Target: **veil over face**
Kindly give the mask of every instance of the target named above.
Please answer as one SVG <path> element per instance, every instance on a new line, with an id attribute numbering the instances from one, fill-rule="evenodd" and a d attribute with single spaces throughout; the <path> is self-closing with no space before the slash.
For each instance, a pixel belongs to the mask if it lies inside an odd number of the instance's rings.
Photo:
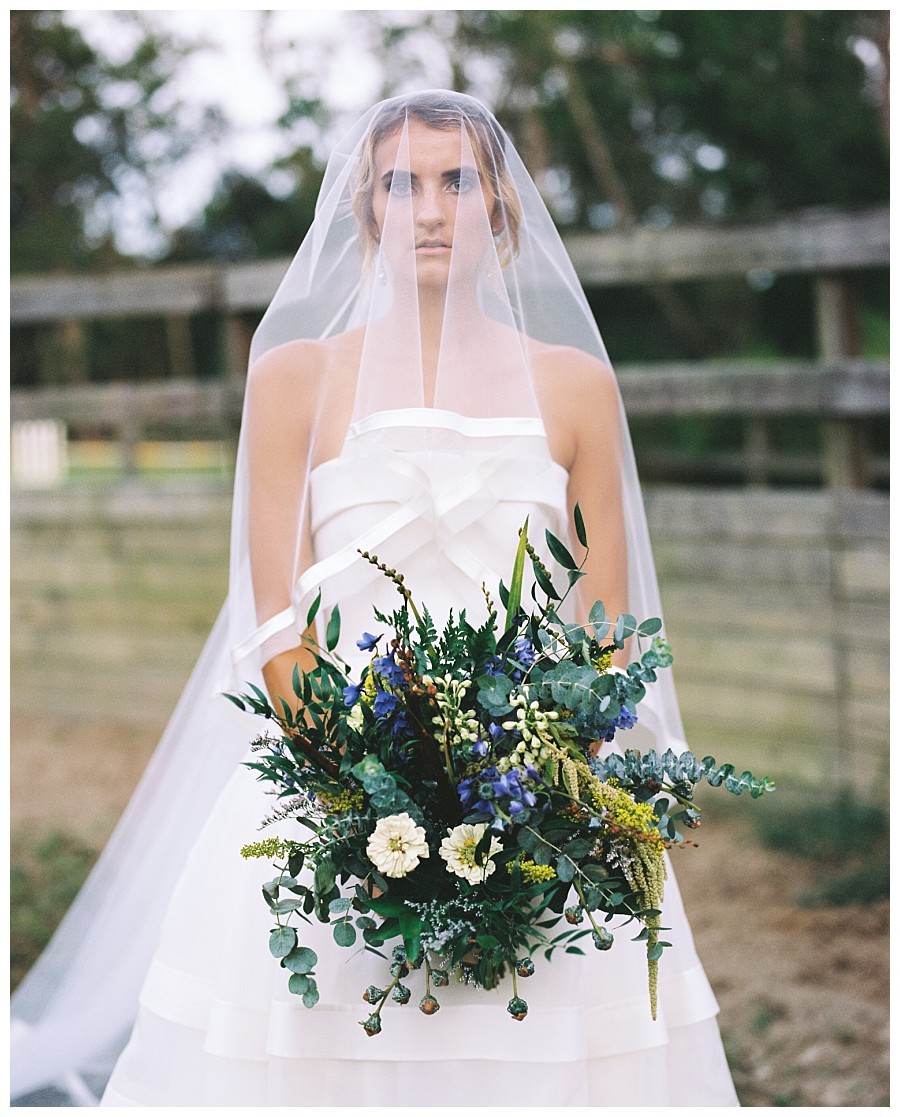
<path id="1" fill-rule="evenodd" d="M 117 830 L 53 941 L 15 995 L 14 1094 L 69 1076 L 76 1069 L 109 1067 L 130 1028 L 140 987 L 184 856 L 259 727 L 223 699 L 222 690 L 244 688 L 274 657 L 298 647 L 313 596 L 361 617 L 395 591 L 359 553 L 368 550 L 399 571 L 417 552 L 439 557 L 447 607 L 460 607 L 457 592 L 485 583 L 493 593 L 510 570 L 480 548 L 470 526 L 489 522 L 512 493 L 568 485 L 568 497 L 596 508 L 589 541 L 614 569 L 598 569 L 595 586 L 615 576 L 624 588 L 617 606 L 641 619 L 661 615 L 653 564 L 627 426 L 600 334 L 553 222 L 509 139 L 489 112 L 470 96 L 432 90 L 385 101 L 372 108 L 337 146 L 327 166 L 313 224 L 254 336 L 236 472 L 228 600 L 156 753 Z M 635 745 L 680 748 L 683 737 L 670 672 L 665 672 L 642 705 L 642 724 L 630 732 Z M 353 504 L 369 509 L 366 528 L 350 540 L 332 532 L 336 475 L 346 467 L 354 479 Z M 577 414 L 578 438 L 566 423 Z M 595 402 L 613 400 L 602 413 Z"/>
<path id="2" fill-rule="evenodd" d="M 331 554 L 320 538 L 314 547 L 309 525 L 316 520 L 316 476 L 338 458 L 373 462 L 363 499 L 382 500 L 395 488 L 409 512 L 432 513 L 433 493 L 408 489 L 410 455 L 455 455 L 454 468 L 470 514 L 487 514 L 510 478 L 503 466 L 527 439 L 532 460 L 544 460 L 548 470 L 569 465 L 571 438 L 552 422 L 554 392 L 575 395 L 574 407 L 592 408 L 592 380 L 609 388 L 614 379 L 599 331 L 555 226 L 513 145 L 489 111 L 472 97 L 440 90 L 393 98 L 373 107 L 337 146 L 326 169 L 315 220 L 254 337 L 236 487 L 230 603 L 234 680 L 243 680 L 277 654 L 297 645 L 310 599 L 322 588 L 326 602 L 343 602 L 362 594 L 372 601 L 380 575 L 352 549 Z M 598 414 L 592 436 L 602 449 L 604 472 L 619 478 L 618 504 L 628 598 L 615 604 L 641 618 L 660 614 L 654 569 L 627 427 L 615 387 L 614 421 Z M 673 690 L 663 683 L 648 719 L 660 737 L 683 737 Z M 369 548 L 400 569 L 409 545 L 389 524 Z M 302 432 L 289 476 L 285 472 L 282 441 L 272 423 Z M 548 363 L 577 366 L 580 376 L 550 384 L 540 371 Z M 265 480 L 278 479 L 279 500 L 258 497 Z M 435 530 L 452 531 L 453 517 L 443 516 Z"/>

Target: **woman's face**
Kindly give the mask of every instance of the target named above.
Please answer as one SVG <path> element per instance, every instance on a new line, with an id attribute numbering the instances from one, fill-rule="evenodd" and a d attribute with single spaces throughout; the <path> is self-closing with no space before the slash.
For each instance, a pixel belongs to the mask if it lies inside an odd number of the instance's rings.
<path id="1" fill-rule="evenodd" d="M 372 207 L 379 239 L 385 231 L 385 224 L 396 217 L 399 227 L 385 238 L 386 251 L 394 266 L 402 266 L 401 260 L 393 258 L 398 245 L 403 256 L 408 250 L 410 214 L 412 222 L 417 281 L 420 285 L 447 284 L 452 252 L 455 248 L 454 265 L 469 270 L 478 265 L 491 241 L 490 216 L 494 209 L 495 197 L 490 185 L 480 175 L 468 143 L 463 144 L 460 129 L 438 130 L 412 118 L 407 125 L 408 155 L 400 150 L 403 138 L 402 128 L 382 140 L 376 148 Z"/>

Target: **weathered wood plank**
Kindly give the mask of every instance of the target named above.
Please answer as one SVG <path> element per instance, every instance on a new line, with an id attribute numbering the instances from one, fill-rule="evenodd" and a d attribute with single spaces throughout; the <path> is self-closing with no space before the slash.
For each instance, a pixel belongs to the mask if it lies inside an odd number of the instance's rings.
<path id="1" fill-rule="evenodd" d="M 884 209 L 855 214 L 801 214 L 756 226 L 718 228 L 713 226 L 679 227 L 663 230 L 637 228 L 629 232 L 571 235 L 564 241 L 582 284 L 601 286 L 694 279 L 739 274 L 758 268 L 776 272 L 823 272 L 887 265 L 889 260 L 889 211 Z"/>
<path id="2" fill-rule="evenodd" d="M 55 320 L 62 317 L 103 319 L 127 317 L 149 317 L 173 314 L 190 314 L 223 307 L 222 275 L 223 265 L 192 264 L 183 266 L 119 270 L 103 274 L 84 274 L 76 276 L 41 276 L 16 278 L 10 284 L 10 312 L 13 325 Z"/>
<path id="3" fill-rule="evenodd" d="M 876 209 L 860 213 L 800 214 L 756 226 L 726 227 L 704 226 L 658 230 L 639 228 L 628 232 L 577 234 L 563 238 L 580 280 L 587 286 L 648 283 L 738 275 L 755 268 L 779 272 L 819 272 L 887 266 L 889 258 L 889 211 Z M 252 263 L 183 265 L 68 277 L 18 277 L 11 282 L 10 314 L 14 325 L 64 318 L 112 318 L 194 313 L 214 309 L 232 312 L 261 309 L 269 304 L 291 261 L 287 258 Z"/>
<path id="4" fill-rule="evenodd" d="M 757 415 L 806 413 L 817 415 L 885 415 L 889 409 L 889 366 L 883 362 L 848 361 L 826 365 L 804 362 L 776 365 L 710 363 L 706 366 L 673 364 L 640 367 L 626 366 L 619 375 L 627 411 L 636 418 L 658 415 L 743 413 Z M 74 426 L 79 424 L 106 425 L 117 429 L 127 425 L 208 420 L 235 425 L 240 416 L 243 386 L 239 380 L 207 382 L 172 380 L 138 384 L 121 383 L 76 385 L 12 391 L 10 395 L 10 420 L 56 419 Z"/>
<path id="5" fill-rule="evenodd" d="M 761 417 L 788 414 L 847 417 L 886 413 L 889 407 L 889 362 L 846 358 L 824 362 L 780 361 L 708 361 L 643 365 L 626 364 L 618 367 L 617 374 L 627 412 L 633 418 L 660 415 L 689 415 L 744 414 Z"/>

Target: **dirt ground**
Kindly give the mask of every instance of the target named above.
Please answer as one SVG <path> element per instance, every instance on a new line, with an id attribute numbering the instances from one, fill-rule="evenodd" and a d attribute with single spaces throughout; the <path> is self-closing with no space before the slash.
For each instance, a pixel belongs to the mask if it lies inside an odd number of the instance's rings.
<path id="1" fill-rule="evenodd" d="M 815 882 L 816 870 L 810 864 L 760 847 L 742 810 L 727 818 L 718 810 L 694 835 L 700 846 L 672 851 L 672 856 L 698 948 L 721 1006 L 720 1026 L 743 1106 L 888 1106 L 888 903 L 868 907 L 806 908 L 795 897 Z M 12 819 L 14 831 L 37 837 L 58 829 L 100 847 L 155 744 L 155 728 L 108 720 L 14 715 L 12 727 Z"/>

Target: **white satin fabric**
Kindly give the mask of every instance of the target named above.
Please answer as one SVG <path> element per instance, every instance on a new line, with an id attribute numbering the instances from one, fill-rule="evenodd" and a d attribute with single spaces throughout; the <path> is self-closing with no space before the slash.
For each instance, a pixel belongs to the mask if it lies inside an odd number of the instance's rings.
<path id="1" fill-rule="evenodd" d="M 367 1010 L 361 996 L 368 984 L 385 985 L 385 961 L 368 953 L 336 947 L 325 924 L 301 925 L 301 942 L 317 951 L 320 1003 L 311 1011 L 286 990 L 286 975 L 266 948 L 271 919 L 259 891 L 272 867 L 238 856 L 272 804 L 249 770 L 239 767 L 218 800 L 183 868 L 141 996 L 137 1024 L 100 1103 L 105 1106 L 455 1106 L 737 1105 L 715 1020 L 717 1005 L 695 951 L 675 880 L 669 878 L 663 919 L 674 947 L 661 960 L 658 1020 L 649 1018 L 645 946 L 631 941 L 633 927 L 622 929 L 609 953 L 536 959 L 536 974 L 519 985 L 531 1009 L 522 1023 L 508 1017 L 509 982 L 492 992 L 454 986 L 436 991 L 442 1007 L 433 1018 L 417 1012 L 422 975 L 410 975 L 413 998 L 408 1006 L 386 1005 L 383 1034 L 369 1039 L 359 1025 Z M 449 413 L 378 413 L 351 430 L 341 457 L 317 468 L 311 480 L 311 514 L 315 555 L 328 557 L 308 572 L 335 587 L 342 558 L 390 539 L 390 560 L 403 570 L 412 593 L 440 619 L 465 605 L 473 620 L 485 614 L 482 580 L 495 595 L 500 578 L 508 580 L 518 529 L 528 514 L 531 539 L 540 547 L 545 527 L 567 539 L 566 473 L 549 458 L 538 420 L 461 420 Z M 368 606 L 343 616 L 342 651 L 359 664 L 355 641 L 363 631 L 380 632 Z M 414 433 L 405 450 L 372 456 L 367 435 L 405 429 Z M 448 425 L 456 429 L 458 457 L 442 438 L 440 454 L 428 452 L 427 430 Z M 376 572 L 371 600 L 389 611 L 399 602 L 394 588 Z M 499 431 L 508 449 L 500 461 L 488 448 Z M 487 501 L 472 487 L 474 461 Z M 284 822 L 269 832 L 292 837 Z"/>

